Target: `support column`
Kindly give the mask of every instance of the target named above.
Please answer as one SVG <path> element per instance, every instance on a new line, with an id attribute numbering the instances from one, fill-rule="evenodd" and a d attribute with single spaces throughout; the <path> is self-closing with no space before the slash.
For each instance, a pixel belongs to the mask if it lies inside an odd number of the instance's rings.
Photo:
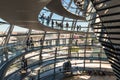
<path id="1" fill-rule="evenodd" d="M 14 29 L 14 25 L 10 25 L 9 31 L 8 32 L 3 46 L 5 46 L 5 48 L 8 43 L 13 30 Z"/>
<path id="2" fill-rule="evenodd" d="M 46 31 L 43 36 L 43 37 L 40 50 L 39 61 L 42 62 L 42 54 L 43 46 L 46 34 Z"/>
<path id="3" fill-rule="evenodd" d="M 50 15 L 50 21 L 53 15 L 53 12 L 51 12 Z"/>
<path id="4" fill-rule="evenodd" d="M 14 28 L 14 27 L 15 26 L 10 24 L 10 26 L 9 30 L 5 39 L 5 41 L 3 45 L 4 47 L 3 54 L 5 55 L 5 59 L 8 60 L 8 52 L 7 45 L 9 42 L 10 37 Z"/>
<path id="5" fill-rule="evenodd" d="M 99 57 L 98 55 L 100 62 L 100 72 L 101 70 L 101 60 L 102 54 L 101 56 L 102 52 L 102 47 L 100 50 Z"/>
<path id="6" fill-rule="evenodd" d="M 90 35 L 88 33 L 90 28 L 90 24 L 89 23 L 86 35 L 85 43 L 84 52 L 84 66 L 83 70 L 85 71 L 85 66 L 86 62 L 85 64 L 86 56 L 86 51 L 88 39 L 88 35 Z"/>
<path id="7" fill-rule="evenodd" d="M 68 51 L 68 59 L 70 59 L 71 55 L 72 44 L 73 38 L 73 34 L 70 34 L 69 44 Z"/>
<path id="8" fill-rule="evenodd" d="M 60 44 L 60 33 L 58 33 L 58 37 L 56 41 L 56 46 L 59 46 Z"/>

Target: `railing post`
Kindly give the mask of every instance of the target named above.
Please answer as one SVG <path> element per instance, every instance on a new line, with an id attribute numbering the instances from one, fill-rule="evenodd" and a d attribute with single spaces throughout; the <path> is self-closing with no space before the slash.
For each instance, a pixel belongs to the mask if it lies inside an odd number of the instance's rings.
<path id="1" fill-rule="evenodd" d="M 56 70 L 55 72 L 56 68 L 56 63 L 57 51 L 57 47 L 55 50 L 54 61 L 54 80 L 55 80 L 56 74 Z"/>
<path id="2" fill-rule="evenodd" d="M 86 35 L 85 41 L 84 54 L 84 66 L 83 70 L 85 71 L 85 67 L 86 61 L 85 63 L 86 59 L 86 54 L 87 48 L 86 50 L 88 43 L 88 38 L 89 34 L 87 33 L 89 33 L 90 25 L 89 23 Z"/>
<path id="3" fill-rule="evenodd" d="M 41 45 L 39 58 L 40 62 L 42 62 L 42 54 L 43 46 L 46 34 L 46 32 L 45 32 L 43 37 L 42 40 Z"/>
<path id="4" fill-rule="evenodd" d="M 38 80 L 42 79 L 40 77 L 40 68 L 37 72 L 37 76 L 38 74 L 37 79 Z"/>
<path id="5" fill-rule="evenodd" d="M 72 41 L 73 37 L 73 34 L 70 34 L 69 44 L 68 51 L 68 59 L 70 59 L 71 55 L 72 43 L 73 39 Z"/>

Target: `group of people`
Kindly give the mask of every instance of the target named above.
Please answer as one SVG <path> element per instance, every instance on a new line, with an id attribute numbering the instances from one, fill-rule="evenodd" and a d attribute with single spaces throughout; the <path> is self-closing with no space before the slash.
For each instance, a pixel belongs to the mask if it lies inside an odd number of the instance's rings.
<path id="1" fill-rule="evenodd" d="M 58 28 L 63 29 L 63 22 L 59 22 L 50 18 L 50 16 L 48 16 L 46 17 L 43 13 L 40 18 L 42 24 L 44 24 L 44 23 L 46 19 L 46 23 L 48 27 L 50 23 L 51 20 L 51 27 L 54 28 L 54 27 Z M 65 26 L 65 27 L 67 31 L 69 27 L 69 23 L 67 22 L 66 21 Z M 81 25 L 77 25 L 76 27 L 77 31 L 81 30 Z"/>
<path id="2" fill-rule="evenodd" d="M 63 28 L 63 23 L 62 22 L 52 21 L 55 22 L 56 26 L 56 28 L 64 29 Z M 65 26 L 68 31 L 69 25 L 69 23 L 67 21 L 65 25 L 67 26 Z M 54 25 L 53 24 L 53 26 L 54 26 Z"/>
<path id="3" fill-rule="evenodd" d="M 44 23 L 46 19 L 46 24 L 49 25 L 50 24 L 50 20 L 51 22 L 51 26 L 53 29 L 56 23 L 56 27 L 60 27 L 62 30 L 63 26 L 63 23 L 62 22 L 58 23 L 55 19 L 55 22 L 53 19 L 51 20 L 49 15 L 47 18 L 43 13 L 40 18 L 42 24 L 44 24 Z M 68 22 L 66 22 L 66 28 L 70 27 L 69 26 Z"/>
<path id="4" fill-rule="evenodd" d="M 50 16 L 46 17 L 43 13 L 40 18 L 40 19 L 43 25 L 46 19 L 46 24 L 49 25 L 50 21 Z"/>
<path id="5" fill-rule="evenodd" d="M 34 46 L 34 42 L 32 37 L 31 37 L 27 39 L 26 42 L 27 49 L 28 49 L 32 48 L 33 50 Z M 43 45 L 43 38 L 41 38 L 40 41 L 40 46 Z"/>
<path id="6" fill-rule="evenodd" d="M 61 21 L 59 24 L 56 20 L 56 27 L 62 29 L 63 29 L 63 25 Z"/>

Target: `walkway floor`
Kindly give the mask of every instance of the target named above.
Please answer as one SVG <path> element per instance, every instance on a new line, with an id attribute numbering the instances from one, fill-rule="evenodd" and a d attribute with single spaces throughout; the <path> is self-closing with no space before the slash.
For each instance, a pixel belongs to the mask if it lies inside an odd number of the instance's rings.
<path id="1" fill-rule="evenodd" d="M 75 76 L 64 79 L 62 80 L 116 80 L 115 76 L 92 76 L 84 75 L 82 76 Z"/>

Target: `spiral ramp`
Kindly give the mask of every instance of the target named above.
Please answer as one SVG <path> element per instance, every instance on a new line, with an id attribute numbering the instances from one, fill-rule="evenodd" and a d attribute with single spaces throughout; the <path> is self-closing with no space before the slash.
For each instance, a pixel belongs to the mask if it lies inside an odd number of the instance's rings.
<path id="1" fill-rule="evenodd" d="M 6 21 L 10 24 L 11 24 L 19 26 L 30 29 L 38 30 L 42 30 L 45 31 L 43 37 L 45 37 L 47 31 L 56 32 L 57 32 L 58 36 L 58 39 L 55 41 L 59 40 L 59 34 L 64 34 L 62 33 L 69 34 L 86 34 L 85 39 L 86 44 L 84 45 L 76 45 L 84 49 L 84 56 L 87 53 L 87 48 L 89 48 L 89 46 L 86 46 L 88 40 L 86 39 L 90 36 L 87 34 L 93 34 L 93 32 L 89 32 L 89 28 L 87 31 L 87 32 L 76 31 L 71 29 L 71 31 L 60 29 L 55 29 L 47 26 L 41 23 L 38 19 L 38 15 L 45 5 L 51 12 L 52 12 L 56 13 L 62 16 L 78 20 L 86 21 L 86 18 L 75 14 L 73 14 L 65 9 L 62 5 L 61 0 L 41 0 L 37 1 L 31 0 L 32 1 L 22 0 L 18 1 L 14 0 L 9 1 L 3 0 L 0 3 L 0 11 L 1 9 L 0 17 Z M 107 58 L 113 69 L 114 73 L 118 80 L 120 79 L 120 76 L 119 71 L 120 73 L 119 66 L 120 68 L 119 61 L 120 59 L 119 50 L 119 8 L 120 4 L 118 0 L 107 0 L 109 1 L 103 0 L 91 0 L 89 5 L 91 5 L 92 2 L 92 9 L 93 7 L 96 11 L 91 12 L 91 13 L 86 11 L 86 15 L 92 16 L 90 20 L 91 24 L 90 26 L 92 27 L 95 33 L 95 34 L 103 46 L 105 47 L 104 50 L 107 56 L 105 59 L 99 58 L 88 58 L 89 61 L 90 60 L 95 60 L 107 61 Z M 42 51 L 42 49 L 50 48 L 51 46 L 44 46 L 42 43 L 42 47 L 40 46 L 38 46 L 33 49 L 31 49 L 27 51 L 23 49 L 23 51 L 19 54 L 11 58 L 7 61 L 5 61 L 2 65 L 1 63 L 0 72 L 0 80 L 9 80 L 9 78 L 12 74 L 12 73 L 6 76 L 7 71 L 8 73 L 8 68 L 17 60 L 22 59 L 20 58 L 32 52 L 40 50 L 41 53 Z M 57 61 L 63 62 L 66 60 L 71 59 L 71 60 L 82 59 L 84 64 L 85 65 L 86 62 L 87 65 L 87 62 L 84 61 L 87 60 L 87 59 L 85 56 L 83 58 L 81 57 L 77 57 L 73 58 L 70 53 L 67 57 L 66 55 L 66 59 L 65 58 L 61 59 L 61 55 L 60 57 L 56 59 L 56 55 L 53 56 L 51 63 L 49 61 L 50 61 L 49 58 L 47 62 L 43 61 L 46 65 L 49 64 L 49 65 L 54 63 L 54 68 L 53 70 L 54 74 L 53 78 L 55 79 L 55 73 L 57 74 L 59 68 L 55 70 L 55 66 L 57 63 Z M 71 53 L 69 50 L 71 47 L 72 46 L 77 46 L 75 45 L 71 45 L 73 36 L 71 36 L 69 41 L 68 45 L 62 45 L 57 42 L 56 43 L 58 44 L 52 46 L 52 47 L 61 46 L 67 46 L 68 48 L 68 52 Z M 26 67 L 29 68 L 30 68 L 36 65 L 40 67 L 40 70 L 42 65 L 44 67 L 45 64 L 42 64 L 42 62 L 41 58 L 39 61 L 35 63 L 28 66 Z M 39 79 L 45 80 L 44 76 L 43 78 L 43 79 L 39 77 L 39 78 L 36 79 L 40 80 Z M 18 71 L 17 69 L 14 73 L 21 70 L 21 68 L 20 67 Z M 93 12 L 97 15 L 98 16 L 93 16 Z M 57 50 L 57 49 L 53 51 L 53 53 L 55 52 L 56 54 Z M 100 47 L 98 46 L 93 46 L 98 48 Z M 83 70 L 85 70 L 85 66 L 84 67 Z M 39 75 L 40 73 L 36 74 Z M 44 75 L 44 74 L 42 75 L 43 77 Z"/>

